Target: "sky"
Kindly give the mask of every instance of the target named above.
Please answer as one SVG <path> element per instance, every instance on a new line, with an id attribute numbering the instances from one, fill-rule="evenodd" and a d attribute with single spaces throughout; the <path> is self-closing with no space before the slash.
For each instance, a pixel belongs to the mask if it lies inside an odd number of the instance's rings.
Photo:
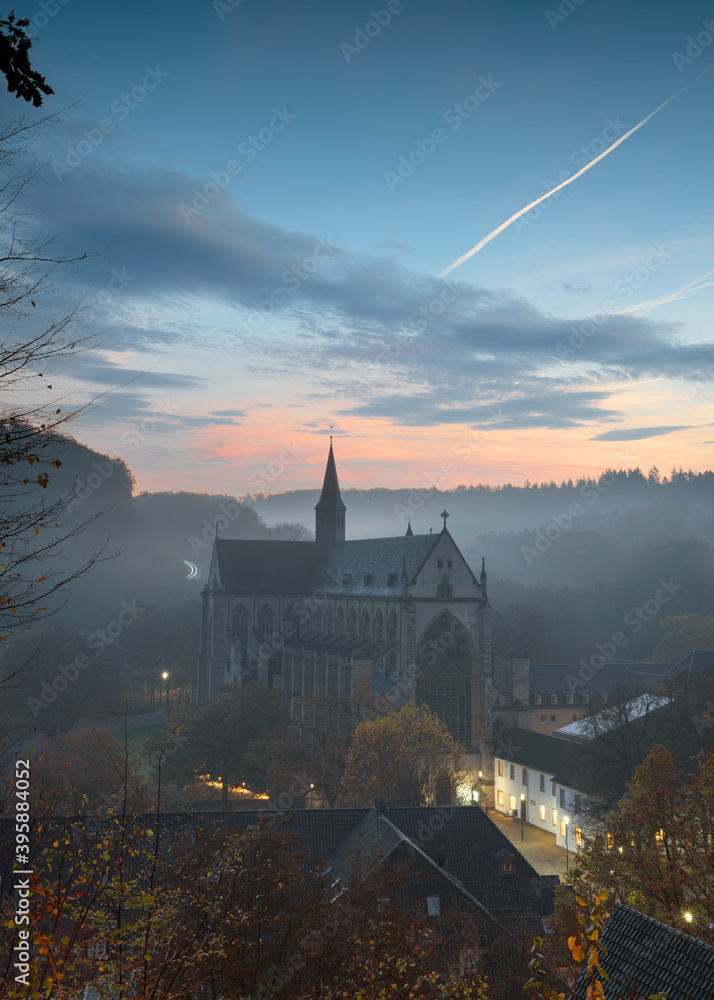
<path id="1" fill-rule="evenodd" d="M 331 433 L 343 487 L 524 483 L 595 474 L 612 467 L 709 469 L 714 434 L 714 233 L 712 219 L 714 11 L 709 3 L 596 0 L 473 2 L 466 0 L 309 0 L 186 0 L 110 3 L 46 0 L 14 4 L 17 15 L 30 18 L 31 60 L 55 91 L 37 112 L 7 94 L 0 95 L 1 120 L 62 112 L 32 143 L 39 173 L 23 204 L 64 252 L 89 256 L 37 306 L 56 315 L 78 307 L 77 331 L 98 333 L 96 341 L 58 366 L 53 384 L 75 402 L 95 401 L 71 426 L 79 441 L 128 461 L 140 490 L 190 490 L 239 494 L 319 487 Z"/>

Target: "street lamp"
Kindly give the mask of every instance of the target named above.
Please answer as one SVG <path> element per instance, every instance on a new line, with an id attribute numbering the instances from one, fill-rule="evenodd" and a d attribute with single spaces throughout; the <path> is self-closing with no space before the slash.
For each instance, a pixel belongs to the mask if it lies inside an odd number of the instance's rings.
<path id="1" fill-rule="evenodd" d="M 166 710 L 167 720 L 169 713 L 169 686 L 168 684 L 169 674 L 167 671 L 163 671 L 162 676 L 163 681 L 164 679 L 165 689 Z"/>
<path id="2" fill-rule="evenodd" d="M 523 843 L 524 837 L 524 830 L 525 808 L 525 802 L 526 796 L 522 792 L 520 796 L 521 804 L 521 827 L 522 825 L 521 834 L 521 839 Z"/>
<path id="3" fill-rule="evenodd" d="M 565 827 L 565 835 L 566 857 L 566 871 L 569 870 L 569 859 L 568 836 L 570 817 L 566 815 L 563 820 Z"/>

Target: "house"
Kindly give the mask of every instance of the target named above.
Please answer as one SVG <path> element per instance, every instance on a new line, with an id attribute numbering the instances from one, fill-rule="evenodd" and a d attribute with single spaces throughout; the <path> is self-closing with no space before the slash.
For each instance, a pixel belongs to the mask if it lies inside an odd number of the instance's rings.
<path id="1" fill-rule="evenodd" d="M 605 1000 L 618 1000 L 633 997 L 638 1000 L 663 992 L 670 1000 L 710 1000 L 714 995 L 714 947 L 624 905 L 617 903 L 600 939 L 607 952 L 601 958 L 601 964 L 608 978 L 602 982 Z M 579 982 L 572 1000 L 585 1000 L 588 983 L 584 979 Z"/>
<path id="2" fill-rule="evenodd" d="M 552 733 L 630 695 L 653 692 L 674 665 L 669 663 L 645 663 L 634 661 L 605 659 L 601 657 L 603 662 L 595 668 L 583 660 L 576 664 L 530 664 L 530 729 L 535 732 Z"/>
<path id="3" fill-rule="evenodd" d="M 549 735 L 514 727 L 502 735 L 495 749 L 495 809 L 502 814 L 519 816 L 522 821 L 554 835 L 559 847 L 577 850 L 582 844 L 583 838 L 587 833 L 587 817 L 585 809 L 585 797 L 579 788 L 564 781 L 561 776 L 565 767 L 576 768 L 584 750 L 580 745 Z"/>

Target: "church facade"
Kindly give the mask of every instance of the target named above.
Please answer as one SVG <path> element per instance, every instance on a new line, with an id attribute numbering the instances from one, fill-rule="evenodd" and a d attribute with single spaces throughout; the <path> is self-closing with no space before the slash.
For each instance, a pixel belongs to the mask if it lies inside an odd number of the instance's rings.
<path id="1" fill-rule="evenodd" d="M 414 534 L 410 526 L 402 537 L 346 540 L 346 508 L 341 496 L 331 441 L 321 496 L 316 506 L 315 542 L 215 539 L 208 582 L 202 596 L 202 631 L 194 705 L 216 696 L 226 686 L 256 680 L 283 691 L 293 699 L 328 694 L 351 700 L 354 709 L 367 719 L 411 701 L 428 704 L 467 751 L 475 773 L 483 772 L 480 788 L 488 801 L 493 779 L 494 743 L 510 726 L 528 727 L 528 661 L 510 659 L 491 645 L 491 615 L 484 564 L 476 577 L 446 527 L 448 512 L 443 512 L 444 525 L 440 533 Z"/>

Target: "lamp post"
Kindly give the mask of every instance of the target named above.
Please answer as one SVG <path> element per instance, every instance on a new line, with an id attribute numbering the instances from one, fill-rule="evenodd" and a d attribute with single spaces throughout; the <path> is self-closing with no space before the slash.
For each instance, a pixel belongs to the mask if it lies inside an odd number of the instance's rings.
<path id="1" fill-rule="evenodd" d="M 525 809 L 525 802 L 526 796 L 522 792 L 520 796 L 521 804 L 521 837 L 522 843 L 524 840 L 524 831 Z"/>
<path id="2" fill-rule="evenodd" d="M 565 827 L 565 835 L 566 857 L 566 871 L 569 870 L 569 859 L 568 836 L 570 817 L 566 815 L 563 820 Z"/>
<path id="3" fill-rule="evenodd" d="M 166 712 L 167 720 L 169 713 L 169 687 L 168 682 L 169 678 L 169 674 L 167 671 L 163 671 L 162 676 L 163 681 L 164 679 L 165 689 Z"/>

